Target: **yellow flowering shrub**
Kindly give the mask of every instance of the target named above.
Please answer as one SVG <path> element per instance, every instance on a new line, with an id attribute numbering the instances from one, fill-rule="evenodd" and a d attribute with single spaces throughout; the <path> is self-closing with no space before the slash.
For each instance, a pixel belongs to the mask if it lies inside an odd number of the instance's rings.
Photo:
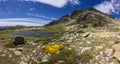
<path id="1" fill-rule="evenodd" d="M 45 47 L 44 51 L 47 53 L 57 53 L 59 51 L 61 51 L 59 50 L 63 48 L 63 46 L 57 44 L 53 44 L 55 45 L 52 45 Z"/>

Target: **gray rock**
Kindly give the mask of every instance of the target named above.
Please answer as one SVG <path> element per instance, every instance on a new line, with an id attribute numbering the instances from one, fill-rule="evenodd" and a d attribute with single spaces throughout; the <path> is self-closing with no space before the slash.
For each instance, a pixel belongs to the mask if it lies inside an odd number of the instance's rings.
<path id="1" fill-rule="evenodd" d="M 116 51 L 113 56 L 119 60 L 120 62 L 120 51 Z"/>
<path id="2" fill-rule="evenodd" d="M 42 62 L 47 62 L 49 57 L 49 55 L 45 55 L 42 59 Z"/>
<path id="3" fill-rule="evenodd" d="M 29 60 L 27 57 L 23 56 L 19 58 L 21 59 L 21 60 L 26 62 L 30 61 Z"/>
<path id="4" fill-rule="evenodd" d="M 18 56 L 22 55 L 23 54 L 19 51 L 14 51 L 14 54 Z"/>
<path id="5" fill-rule="evenodd" d="M 83 53 L 87 51 L 89 51 L 93 48 L 91 47 L 83 47 L 83 50 L 82 48 L 81 53 Z"/>
<path id="6" fill-rule="evenodd" d="M 120 44 L 115 44 L 111 47 L 115 50 L 120 51 Z"/>
<path id="7" fill-rule="evenodd" d="M 20 61 L 20 63 L 18 64 L 29 64 L 25 62 L 23 62 L 25 61 Z"/>
<path id="8" fill-rule="evenodd" d="M 81 37 L 88 37 L 91 33 L 92 32 L 88 32 L 81 34 Z"/>
<path id="9" fill-rule="evenodd" d="M 107 55 L 107 56 L 111 56 L 113 53 L 113 49 L 106 49 L 105 52 Z"/>
<path id="10" fill-rule="evenodd" d="M 7 57 L 12 58 L 14 56 L 11 54 Z"/>

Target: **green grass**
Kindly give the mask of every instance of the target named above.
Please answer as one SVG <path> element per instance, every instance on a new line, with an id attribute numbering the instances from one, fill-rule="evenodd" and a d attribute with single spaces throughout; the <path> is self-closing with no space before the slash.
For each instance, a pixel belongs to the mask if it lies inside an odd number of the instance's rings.
<path id="1" fill-rule="evenodd" d="M 61 60 L 65 62 L 65 64 L 75 64 L 76 63 L 75 60 L 77 56 L 77 52 L 73 50 L 70 50 L 64 49 L 59 52 L 61 53 L 51 55 L 51 57 L 50 57 L 48 62 L 44 63 L 39 63 L 42 64 L 54 64 L 58 61 Z"/>

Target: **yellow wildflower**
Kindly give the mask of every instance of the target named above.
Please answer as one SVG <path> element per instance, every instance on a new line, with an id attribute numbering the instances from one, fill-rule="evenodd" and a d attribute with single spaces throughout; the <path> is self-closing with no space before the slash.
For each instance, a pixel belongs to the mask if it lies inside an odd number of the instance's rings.
<path id="1" fill-rule="evenodd" d="M 48 46 L 47 46 L 44 51 L 48 53 L 57 53 L 60 49 L 64 48 L 60 45 L 56 44 Z"/>

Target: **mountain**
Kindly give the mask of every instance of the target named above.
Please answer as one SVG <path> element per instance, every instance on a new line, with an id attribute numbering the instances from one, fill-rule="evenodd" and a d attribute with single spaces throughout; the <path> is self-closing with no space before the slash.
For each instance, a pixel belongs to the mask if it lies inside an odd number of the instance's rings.
<path id="1" fill-rule="evenodd" d="M 2 26 L 1 25 L 0 30 L 4 30 L 13 29 L 25 28 L 26 26 L 21 25 L 17 25 L 15 26 Z"/>
<path id="2" fill-rule="evenodd" d="M 62 26 L 60 27 L 64 26 L 79 25 L 81 27 L 99 27 L 108 26 L 115 25 L 113 26 L 120 25 L 120 23 L 116 21 L 119 21 L 116 19 L 111 15 L 103 13 L 93 8 L 91 8 L 89 9 L 82 10 L 78 9 L 80 10 L 75 10 L 72 14 L 66 15 L 62 17 L 58 20 L 55 20 L 45 25 L 46 26 Z"/>

